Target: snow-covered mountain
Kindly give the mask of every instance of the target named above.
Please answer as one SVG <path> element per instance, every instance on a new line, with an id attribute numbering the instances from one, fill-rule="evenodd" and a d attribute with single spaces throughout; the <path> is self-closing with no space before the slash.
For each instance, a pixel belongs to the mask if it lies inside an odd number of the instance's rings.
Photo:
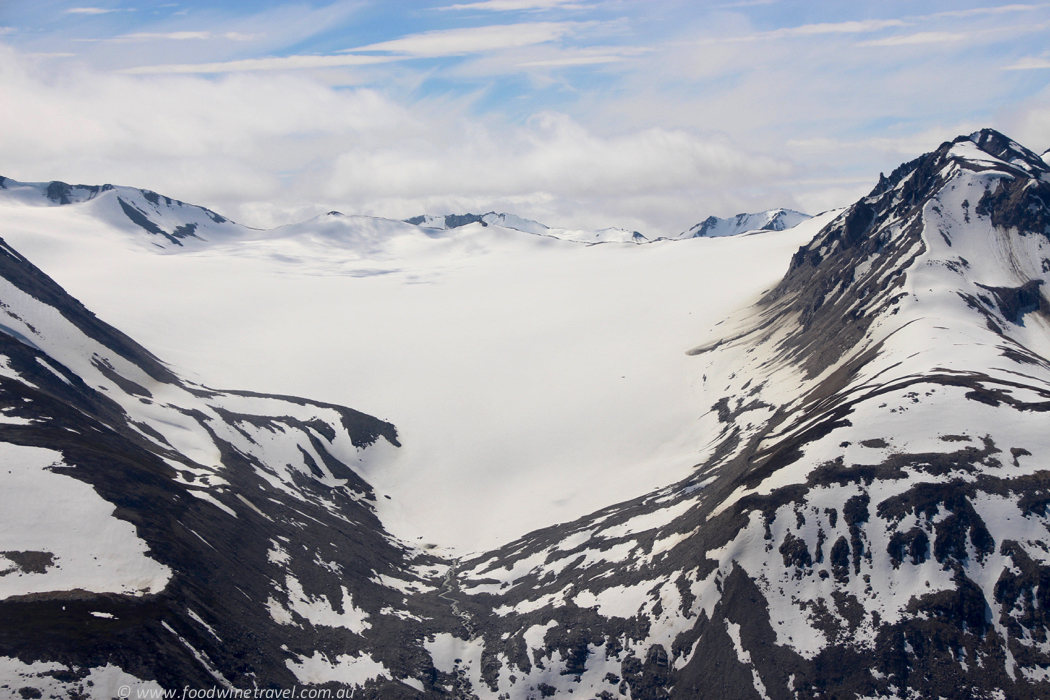
<path id="1" fill-rule="evenodd" d="M 723 218 L 711 216 L 680 234 L 677 238 L 710 237 L 717 237 L 737 235 L 742 233 L 761 230 L 776 231 L 781 231 L 795 226 L 811 217 L 800 212 L 780 208 L 757 213 L 741 213 L 733 217 Z"/>
<path id="2" fill-rule="evenodd" d="M 1041 157 L 987 129 L 958 139 L 897 169 L 861 201 L 781 232 L 713 240 L 657 241 L 645 246 L 587 246 L 476 223 L 448 232 L 333 214 L 289 230 L 207 246 L 184 256 L 137 245 L 84 202 L 46 208 L 0 199 L 0 298 L 3 312 L 0 445 L 4 452 L 0 583 L 0 686 L 24 695 L 111 697 L 118 686 L 352 689 L 355 697 L 602 698 L 1042 698 L 1050 695 L 1050 547 L 1050 444 L 1050 318 L 1043 288 L 1050 279 L 1050 169 Z M 179 375 L 196 358 L 229 386 L 247 380 L 338 392 L 383 421 L 323 400 L 211 389 Z M 16 251 L 25 243 L 69 286 L 179 358 L 170 366 L 98 318 Z M 239 374 L 210 356 L 234 350 L 241 364 L 260 353 L 269 372 Z M 77 273 L 73 259 L 98 259 L 110 254 L 105 282 Z M 237 345 L 219 346 L 204 330 L 223 318 Z M 154 284 L 129 299 L 134 265 Z M 328 363 L 305 349 L 328 342 L 338 345 Z M 234 326 L 237 295 L 257 314 Z M 309 343 L 282 354 L 287 337 L 305 333 Z M 462 395 L 477 395 L 478 412 L 465 411 Z M 480 530 L 502 533 L 495 545 Z"/>
<path id="3" fill-rule="evenodd" d="M 704 364 L 705 382 L 719 398 L 705 417 L 713 436 L 692 478 L 570 524 L 537 533 L 460 566 L 467 590 L 511 625 L 509 643 L 486 637 L 512 664 L 520 646 L 598 692 L 630 692 L 632 697 L 699 697 L 714 683 L 729 697 L 1043 697 L 1048 691 L 1043 581 L 1050 572 L 1045 544 L 1048 526 L 1045 416 L 1050 404 L 1046 302 L 1040 290 L 1050 272 L 1050 175 L 1041 159 L 995 132 L 983 131 L 949 144 L 901 168 L 828 225 L 793 257 L 788 274 L 760 302 L 720 327 L 690 353 Z M 544 646 L 532 645 L 542 624 Z M 573 685 L 546 681 L 564 693 Z"/>
<path id="4" fill-rule="evenodd" d="M 0 282 L 3 323 L 0 327 L 0 446 L 4 466 L 0 539 L 0 605 L 4 626 L 0 664 L 0 687 L 27 697 L 116 697 L 119 686 L 229 685 L 228 676 L 295 682 L 294 667 L 285 666 L 287 640 L 296 637 L 291 615 L 306 615 L 341 653 L 354 653 L 342 638 L 350 629 L 367 634 L 369 616 L 389 615 L 394 623 L 411 617 L 399 587 L 419 580 L 418 566 L 441 562 L 405 547 L 385 533 L 375 514 L 376 493 L 358 476 L 365 463 L 399 446 L 394 426 L 348 408 L 291 397 L 218 391 L 181 379 L 145 349 L 95 316 L 4 242 L 0 244 Z M 387 662 L 367 652 L 368 661 L 378 668 Z M 305 572 L 296 577 L 297 561 L 305 562 Z"/>
<path id="5" fill-rule="evenodd" d="M 237 224 L 206 208 L 187 204 L 148 190 L 122 186 L 105 185 L 99 186 L 73 185 L 57 181 L 45 183 L 27 183 L 0 176 L 0 189 L 5 202 L 20 202 L 29 206 L 55 206 L 93 202 L 93 214 L 115 227 L 138 234 L 142 229 L 151 235 L 143 240 L 161 249 L 181 248 L 200 243 L 199 230 L 207 229 L 213 238 L 220 239 L 243 236 L 252 230 Z"/>

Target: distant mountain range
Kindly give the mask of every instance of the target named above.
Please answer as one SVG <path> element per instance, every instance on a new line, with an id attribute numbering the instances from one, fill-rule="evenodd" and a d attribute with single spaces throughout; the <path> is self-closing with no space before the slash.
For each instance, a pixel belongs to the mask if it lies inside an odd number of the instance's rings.
<path id="1" fill-rule="evenodd" d="M 160 238 L 153 242 L 160 247 L 192 245 L 195 239 L 201 240 L 196 231 L 208 229 L 210 241 L 259 236 L 250 232 L 259 230 L 238 224 L 206 208 L 184 203 L 148 190 L 107 184 L 99 186 L 72 185 L 62 182 L 28 183 L 0 177 L 0 188 L 7 190 L 9 201 L 42 201 L 62 205 L 88 202 L 109 193 L 105 200 L 114 199 L 109 214 L 111 223 L 123 223 L 124 218 Z M 475 224 L 497 227 L 588 244 L 618 242 L 646 243 L 651 240 L 639 232 L 616 228 L 608 228 L 591 231 L 554 228 L 511 214 L 491 212 L 482 215 L 470 214 L 437 216 L 423 215 L 406 219 L 405 223 L 433 230 L 449 230 Z M 729 219 L 711 217 L 676 238 L 727 236 L 757 230 L 785 230 L 811 217 L 783 208 L 755 214 L 740 214 Z M 344 216 L 341 212 L 333 211 L 326 216 Z"/>
<path id="2" fill-rule="evenodd" d="M 489 212 L 481 215 L 470 214 L 437 216 L 423 215 L 407 219 L 406 222 L 423 227 L 441 230 L 448 230 L 476 223 L 486 226 L 492 225 L 529 233 L 590 244 L 595 243 L 622 242 L 645 243 L 650 241 L 639 232 L 616 228 L 608 228 L 595 231 L 572 230 L 552 228 L 535 221 L 504 213 Z"/>
<path id="3" fill-rule="evenodd" d="M 609 228 L 591 232 L 551 228 L 538 222 L 503 213 L 490 212 L 482 215 L 471 214 L 438 216 L 423 215 L 405 219 L 407 223 L 440 230 L 456 228 L 474 223 L 485 225 L 494 225 L 526 232 L 588 243 L 609 242 L 626 242 L 645 243 L 651 240 L 638 232 L 615 228 Z M 812 217 L 795 211 L 786 209 L 775 209 L 763 212 L 750 214 L 739 214 L 734 217 L 723 219 L 712 216 L 674 238 L 715 237 L 730 236 L 758 230 L 779 231 L 790 228 Z"/>
<path id="4" fill-rule="evenodd" d="M 99 186 L 71 185 L 63 182 L 33 183 L 18 182 L 9 178 L 0 178 L 0 188 L 9 190 L 8 197 L 29 202 L 43 198 L 54 204 L 70 204 L 87 202 L 107 193 L 113 193 L 117 206 L 127 219 L 151 233 L 165 239 L 166 243 L 157 241 L 157 245 L 186 245 L 187 239 L 198 238 L 195 233 L 202 225 L 218 238 L 244 237 L 251 228 L 242 226 L 206 208 L 187 204 L 148 190 L 107 184 Z M 646 243 L 651 240 L 639 232 L 616 228 L 609 228 L 592 231 L 553 228 L 532 220 L 505 213 L 490 212 L 485 214 L 440 215 L 423 215 L 406 219 L 405 223 L 436 230 L 449 230 L 477 223 L 483 226 L 494 226 L 539 235 L 585 243 L 629 242 Z M 741 214 L 724 219 L 712 216 L 674 238 L 719 237 L 760 230 L 781 231 L 809 219 L 808 215 L 788 209 L 775 209 L 753 214 Z M 344 216 L 340 212 L 332 211 L 328 216 Z"/>
<path id="5" fill-rule="evenodd" d="M 0 182 L 0 690 L 13 698 L 107 698 L 148 690 L 292 688 L 365 698 L 772 698 L 1050 698 L 1050 444 L 1050 169 L 1044 159 L 992 129 L 955 139 L 900 167 L 850 207 L 809 219 L 795 211 L 705 222 L 683 239 L 585 247 L 536 223 L 496 213 L 397 221 L 331 214 L 271 231 L 250 230 L 210 211 L 139 189 Z M 224 379 L 262 356 L 254 381 L 345 388 L 345 396 L 385 406 L 382 419 L 331 401 L 205 385 L 132 338 L 139 333 Z M 126 320 L 117 331 L 55 280 L 60 277 Z M 244 351 L 222 364 L 214 326 Z M 773 229 L 745 237 L 721 233 L 763 222 Z M 298 355 L 330 343 L 332 355 Z"/>
<path id="6" fill-rule="evenodd" d="M 746 232 L 760 230 L 781 231 L 795 226 L 811 217 L 803 213 L 787 209 L 775 209 L 757 213 L 743 213 L 727 218 L 710 217 L 681 234 L 678 238 L 709 237 L 718 237 L 736 235 Z"/>

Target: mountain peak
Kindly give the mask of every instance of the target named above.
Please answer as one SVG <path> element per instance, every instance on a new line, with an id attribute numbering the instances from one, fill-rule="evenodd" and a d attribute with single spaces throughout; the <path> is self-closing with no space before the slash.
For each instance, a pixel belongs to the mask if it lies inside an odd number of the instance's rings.
<path id="1" fill-rule="evenodd" d="M 847 208 L 795 254 L 785 277 L 766 299 L 769 304 L 790 300 L 804 330 L 796 353 L 812 373 L 822 371 L 840 358 L 840 348 L 856 345 L 877 317 L 894 311 L 901 299 L 922 297 L 921 291 L 905 292 L 905 272 L 923 254 L 929 265 L 963 266 L 974 280 L 987 252 L 989 232 L 1008 237 L 1050 233 L 1050 184 L 1044 176 L 1050 170 L 1040 157 L 995 130 L 987 129 L 943 143 L 939 148 L 897 168 L 868 195 Z M 1016 277 L 1016 290 L 1050 267 L 1050 262 L 1038 263 L 1029 271 L 1030 255 L 1017 252 L 1019 245 L 1005 239 L 998 244 L 1014 252 L 1006 277 Z M 979 302 L 993 316 L 1003 310 L 1003 304 Z M 823 338 L 837 338 L 840 342 L 828 345 Z M 1000 273 L 986 271 L 989 280 Z"/>
<path id="2" fill-rule="evenodd" d="M 1016 175 L 1018 170 L 1029 175 L 1050 171 L 1050 167 L 1042 157 L 995 130 L 987 128 L 966 135 L 962 135 L 949 142 L 944 142 L 937 150 L 923 155 L 896 168 L 888 178 L 881 174 L 879 183 L 868 196 L 876 197 L 896 186 L 908 176 L 920 168 L 928 174 L 957 162 L 970 170 L 998 169 Z"/>
<path id="3" fill-rule="evenodd" d="M 1031 168 L 1036 171 L 1047 171 L 1047 165 L 1039 155 L 1015 142 L 1003 134 L 993 129 L 985 128 L 965 137 L 961 136 L 954 140 L 953 144 L 969 142 L 974 144 L 983 152 L 1005 162 L 1019 166 L 1027 170 Z"/>

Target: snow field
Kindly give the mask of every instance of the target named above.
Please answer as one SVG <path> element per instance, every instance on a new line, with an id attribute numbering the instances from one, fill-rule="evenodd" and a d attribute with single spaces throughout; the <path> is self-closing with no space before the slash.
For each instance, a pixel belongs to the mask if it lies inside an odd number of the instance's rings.
<path id="1" fill-rule="evenodd" d="M 28 665 L 14 657 L 0 657 L 0 677 L 6 685 L 0 688 L 17 691 L 27 687 L 40 691 L 43 697 L 79 697 L 88 700 L 110 700 L 118 695 L 121 688 L 125 686 L 141 697 L 150 697 L 154 692 L 158 698 L 165 691 L 154 681 L 144 681 L 111 664 L 94 668 L 83 678 L 76 680 L 58 680 L 62 678 L 77 677 L 69 671 L 80 671 L 81 669 L 54 662 L 36 662 Z"/>

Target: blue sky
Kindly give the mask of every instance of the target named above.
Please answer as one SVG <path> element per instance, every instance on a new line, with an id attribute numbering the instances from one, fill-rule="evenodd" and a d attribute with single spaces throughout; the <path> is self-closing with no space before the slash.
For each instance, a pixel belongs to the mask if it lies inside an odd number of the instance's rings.
<path id="1" fill-rule="evenodd" d="M 587 228 L 619 226 L 658 236 L 678 233 L 706 217 L 787 205 L 810 213 L 849 203 L 872 187 L 880 174 L 958 134 L 992 125 L 1039 152 L 1050 148 L 1050 3 L 894 2 L 507 0 L 411 2 L 80 2 L 0 0 L 0 174 L 17 179 L 130 184 L 209 206 L 245 223 L 269 227 L 332 209 L 400 218 L 422 213 L 509 211 L 553 225 Z"/>

